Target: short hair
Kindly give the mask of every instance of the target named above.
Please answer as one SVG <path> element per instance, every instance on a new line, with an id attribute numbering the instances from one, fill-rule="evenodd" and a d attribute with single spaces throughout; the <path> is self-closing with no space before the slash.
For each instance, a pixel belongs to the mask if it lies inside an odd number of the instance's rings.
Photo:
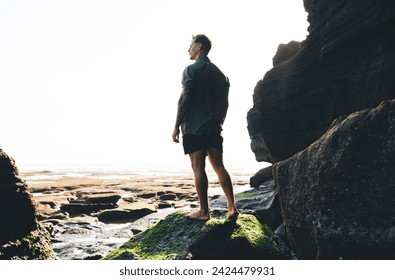
<path id="1" fill-rule="evenodd" d="M 206 35 L 202 34 L 197 34 L 192 36 L 194 42 L 196 43 L 200 43 L 205 54 L 207 55 L 211 49 L 212 44 L 211 41 Z"/>

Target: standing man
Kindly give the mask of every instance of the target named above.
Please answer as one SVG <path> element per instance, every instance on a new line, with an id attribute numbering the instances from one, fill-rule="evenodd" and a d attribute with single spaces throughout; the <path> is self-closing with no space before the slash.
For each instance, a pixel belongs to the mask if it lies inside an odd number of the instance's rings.
<path id="1" fill-rule="evenodd" d="M 212 166 L 218 177 L 221 186 L 226 196 L 228 212 L 227 219 L 236 220 L 239 213 L 236 207 L 232 182 L 228 172 L 224 167 L 222 154 L 223 152 L 222 147 L 223 139 L 221 135 L 222 127 L 228 108 L 228 100 L 229 82 L 227 77 L 211 62 L 207 56 L 211 48 L 211 42 L 209 38 L 202 34 L 192 36 L 192 41 L 188 50 L 190 59 L 196 61 L 184 70 L 182 77 L 182 92 L 178 104 L 177 118 L 172 136 L 174 142 L 178 143 L 180 136 L 180 125 L 183 138 L 183 145 L 185 154 L 189 154 L 194 175 L 196 189 L 199 198 L 200 208 L 198 211 L 190 213 L 188 217 L 194 219 L 206 221 L 210 219 L 208 203 L 208 179 L 205 170 L 205 163 L 207 155 Z"/>

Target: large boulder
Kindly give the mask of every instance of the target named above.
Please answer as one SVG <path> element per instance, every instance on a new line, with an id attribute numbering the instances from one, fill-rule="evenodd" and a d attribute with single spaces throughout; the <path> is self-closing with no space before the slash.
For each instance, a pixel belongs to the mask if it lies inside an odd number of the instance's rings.
<path id="1" fill-rule="evenodd" d="M 49 234 L 37 221 L 35 207 L 30 194 L 27 189 L 26 182 L 19 177 L 18 170 L 13 159 L 0 149 L 0 242 L 0 259 L 51 259 L 55 257 L 49 242 L 50 238 Z"/>
<path id="2" fill-rule="evenodd" d="M 272 170 L 272 166 L 270 166 L 260 170 L 250 178 L 250 186 L 253 188 L 258 188 L 263 184 L 269 180 L 272 180 L 273 178 Z"/>
<path id="3" fill-rule="evenodd" d="M 309 35 L 300 45 L 295 41 L 285 45 L 280 45 L 277 53 L 273 60 L 274 66 L 256 85 L 253 96 L 254 106 L 247 114 L 248 128 L 251 139 L 251 147 L 257 160 L 274 163 L 287 158 L 307 147 L 321 136 L 338 116 L 377 106 L 382 101 L 395 98 L 395 80 L 393 76 L 395 68 L 395 2 L 387 0 L 304 0 L 305 9 L 308 13 Z"/>
<path id="4" fill-rule="evenodd" d="M 241 214 L 236 222 L 223 219 L 212 219 L 206 222 L 192 220 L 187 218 L 184 211 L 178 211 L 166 217 L 166 218 L 147 230 L 133 237 L 118 249 L 112 252 L 104 258 L 108 260 L 121 259 L 134 259 L 138 260 L 147 259 L 261 259 L 286 259 L 290 257 L 287 247 L 267 226 L 258 221 L 256 217 L 252 215 Z"/>
<path id="5" fill-rule="evenodd" d="M 306 149 L 287 160 L 273 165 L 275 179 L 285 226 L 290 244 L 299 259 L 395 259 L 395 177 L 393 173 L 395 169 L 395 100 L 384 102 L 374 109 L 357 112 L 345 117 L 339 117 L 322 137 Z"/>

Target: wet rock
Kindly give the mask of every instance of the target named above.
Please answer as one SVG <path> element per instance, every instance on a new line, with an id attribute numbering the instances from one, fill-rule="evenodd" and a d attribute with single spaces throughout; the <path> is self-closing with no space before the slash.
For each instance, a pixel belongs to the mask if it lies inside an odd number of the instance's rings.
<path id="1" fill-rule="evenodd" d="M 162 209 L 169 208 L 173 207 L 175 205 L 170 204 L 172 203 L 160 202 L 162 203 L 158 203 L 158 209 Z"/>
<path id="2" fill-rule="evenodd" d="M 106 210 L 101 212 L 96 215 L 95 215 L 99 220 L 100 221 L 109 223 L 112 222 L 117 222 L 126 221 L 130 222 L 134 221 L 154 212 L 156 212 L 154 210 L 146 208 L 141 208 L 143 209 L 126 209 Z"/>
<path id="3" fill-rule="evenodd" d="M 171 214 L 163 220 L 147 230 L 133 237 L 116 250 L 107 255 L 104 259 L 219 259 L 288 259 L 290 256 L 287 248 L 284 244 L 266 225 L 262 224 L 252 215 L 241 214 L 236 222 L 228 221 L 224 219 L 212 219 L 206 222 L 192 220 L 187 218 L 184 211 Z"/>
<path id="4" fill-rule="evenodd" d="M 194 202 L 198 200 L 198 199 L 197 195 L 187 195 L 189 196 L 185 197 L 185 200 L 190 202 Z"/>
<path id="5" fill-rule="evenodd" d="M 172 200 L 170 201 L 178 200 L 178 196 L 177 198 L 176 194 L 172 193 L 166 193 L 159 196 L 160 201 L 161 200 Z"/>
<path id="6" fill-rule="evenodd" d="M 85 199 L 85 203 L 92 204 L 100 204 L 104 203 L 109 204 L 116 204 L 121 197 L 120 195 L 115 194 L 109 195 L 103 194 L 105 195 L 95 195 L 82 197 Z"/>
<path id="7" fill-rule="evenodd" d="M 200 205 L 196 202 L 192 202 L 192 204 L 191 202 L 189 206 L 191 207 L 189 208 L 198 208 L 199 206 Z"/>
<path id="8" fill-rule="evenodd" d="M 146 192 L 148 193 L 144 193 L 137 195 L 138 197 L 146 199 L 156 197 L 157 195 L 156 193 L 152 192 Z"/>
<path id="9" fill-rule="evenodd" d="M 175 193 L 175 194 L 178 198 L 179 200 L 183 200 L 189 196 L 189 194 L 185 193 Z"/>
<path id="10" fill-rule="evenodd" d="M 51 201 L 41 201 L 38 203 L 45 205 L 47 205 L 51 208 L 55 209 L 57 205 L 53 202 Z"/>
<path id="11" fill-rule="evenodd" d="M 285 226 L 290 244 L 299 259 L 395 259 L 395 178 L 393 174 L 395 167 L 395 100 L 383 102 L 375 109 L 362 111 L 338 118 L 324 135 L 306 149 L 287 160 L 274 165 L 274 172 Z"/>
<path id="12" fill-rule="evenodd" d="M 136 197 L 137 196 L 131 195 L 127 196 L 122 197 L 123 200 L 127 202 L 133 203 L 138 201 Z"/>
<path id="13" fill-rule="evenodd" d="M 63 222 L 62 220 L 56 219 L 48 219 L 41 221 L 45 224 L 49 223 L 53 225 L 55 225 Z"/>
<path id="14" fill-rule="evenodd" d="M 250 186 L 253 188 L 258 188 L 267 181 L 273 179 L 272 169 L 272 165 L 268 167 L 264 168 L 259 171 L 250 178 Z"/>
<path id="15" fill-rule="evenodd" d="M 67 213 L 66 214 L 58 212 L 59 213 L 55 213 L 50 216 L 52 220 L 53 219 L 56 219 L 63 220 L 68 218 L 69 217 Z"/>
<path id="16" fill-rule="evenodd" d="M 73 235 L 86 235 L 89 231 L 89 229 L 85 229 L 85 228 L 80 227 L 78 228 L 72 228 L 66 232 L 68 233 L 66 234 Z"/>
<path id="17" fill-rule="evenodd" d="M 64 204 L 60 206 L 60 210 L 74 215 L 79 214 L 89 214 L 97 212 L 106 209 L 110 209 L 117 208 L 118 206 L 111 203 L 67 203 L 69 204 Z"/>
<path id="18" fill-rule="evenodd" d="M 153 226 L 161 220 L 166 218 L 166 216 L 177 211 L 173 208 L 166 208 L 156 212 L 151 213 L 153 214 L 149 214 L 139 219 L 132 222 L 131 221 L 130 227 L 131 231 L 135 234 L 139 233 Z"/>
<path id="19" fill-rule="evenodd" d="M 260 185 L 260 187 L 255 189 L 243 192 L 235 195 L 236 203 L 239 210 L 245 212 L 253 212 L 266 224 L 274 231 L 282 222 L 282 218 L 280 206 L 275 190 L 274 180 L 269 180 Z M 226 198 L 223 195 L 218 198 L 210 201 L 210 207 L 215 208 L 226 208 L 227 206 Z"/>
<path id="20" fill-rule="evenodd" d="M 118 224 L 108 224 L 105 226 L 96 218 L 88 216 L 78 216 L 70 219 L 65 223 L 60 223 L 54 226 L 54 236 L 52 241 L 52 245 L 58 259 L 67 260 L 78 260 L 99 259 L 103 257 L 111 251 L 115 249 L 128 240 L 132 234 L 130 230 L 130 223 Z"/>

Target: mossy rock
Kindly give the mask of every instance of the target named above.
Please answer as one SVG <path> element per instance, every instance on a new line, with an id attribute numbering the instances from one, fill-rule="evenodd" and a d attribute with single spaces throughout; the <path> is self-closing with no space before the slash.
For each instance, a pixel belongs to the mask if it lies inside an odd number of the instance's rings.
<path id="1" fill-rule="evenodd" d="M 212 219 L 206 222 L 192 220 L 187 218 L 185 211 L 178 211 L 168 216 L 151 228 L 133 237 L 119 248 L 111 252 L 103 259 L 108 260 L 120 260 L 131 259 L 142 260 L 209 259 L 289 259 L 290 255 L 288 249 L 284 243 L 271 231 L 269 227 L 261 223 L 254 215 L 241 214 L 238 218 L 236 222 L 223 219 Z"/>
<path id="2" fill-rule="evenodd" d="M 49 234 L 44 227 L 40 224 L 38 224 L 37 229 L 32 231 L 22 238 L 18 240 L 14 240 L 0 246 L 0 260 L 50 260 L 57 259 L 50 243 L 50 238 Z"/>

